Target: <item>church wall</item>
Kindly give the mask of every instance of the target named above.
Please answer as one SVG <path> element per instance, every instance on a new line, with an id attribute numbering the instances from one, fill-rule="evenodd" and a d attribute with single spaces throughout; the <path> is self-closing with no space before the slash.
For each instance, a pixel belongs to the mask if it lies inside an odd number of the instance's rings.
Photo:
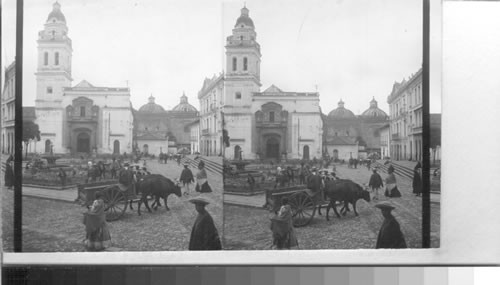
<path id="1" fill-rule="evenodd" d="M 358 146 L 356 145 L 327 145 L 327 150 L 330 155 L 333 156 L 333 151 L 336 149 L 338 152 L 338 159 L 348 161 L 351 157 L 352 154 L 352 158 L 357 159 L 358 157 Z"/>
<path id="2" fill-rule="evenodd" d="M 225 157 L 231 160 L 235 158 L 234 155 L 234 148 L 237 144 L 241 147 L 243 159 L 255 159 L 255 152 L 252 151 L 252 131 L 251 133 L 252 125 L 252 115 L 238 115 L 226 114 L 225 116 L 226 128 L 228 132 L 230 139 L 230 147 L 226 149 Z"/>
<path id="3" fill-rule="evenodd" d="M 36 109 L 36 122 L 39 126 L 39 129 L 41 133 L 41 141 L 40 139 L 41 147 L 37 150 L 43 153 L 45 150 L 45 144 L 46 140 L 50 140 L 54 146 L 53 151 L 56 153 L 66 153 L 67 151 L 65 147 L 63 147 L 63 139 L 62 135 L 63 131 L 63 120 L 62 122 L 63 110 L 61 109 Z"/>
<path id="4" fill-rule="evenodd" d="M 144 150 L 144 145 L 148 144 L 147 145 L 148 147 L 148 153 L 151 155 L 155 155 L 157 158 L 160 153 L 160 151 L 164 153 L 169 149 L 168 143 L 165 139 L 164 141 L 160 140 L 137 140 L 138 148 L 139 146 L 139 151 L 143 152 Z"/>
<path id="5" fill-rule="evenodd" d="M 107 145 L 103 142 L 109 137 L 109 131 L 113 137 L 120 137 L 116 139 L 120 140 L 120 149 L 122 153 L 125 151 L 128 153 L 132 153 L 132 142 L 133 136 L 132 132 L 133 118 L 132 113 L 130 109 L 105 109 L 104 114 L 110 114 L 111 118 L 110 131 L 102 125 L 101 135 L 103 144 L 100 148 L 100 152 L 107 153 L 113 153 L 113 141 L 110 141 Z"/>

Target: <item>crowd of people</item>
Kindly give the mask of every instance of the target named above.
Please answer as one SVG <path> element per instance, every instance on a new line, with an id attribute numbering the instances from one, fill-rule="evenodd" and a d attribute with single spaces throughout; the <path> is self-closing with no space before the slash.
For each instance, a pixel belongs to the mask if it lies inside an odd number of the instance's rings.
<path id="1" fill-rule="evenodd" d="M 271 220 L 271 230 L 273 234 L 273 247 L 276 249 L 287 249 L 298 248 L 298 240 L 294 229 L 290 206 L 287 198 L 283 198 L 281 202 L 281 208 Z M 407 246 L 399 224 L 395 218 L 391 213 L 396 207 L 388 200 L 377 203 L 375 206 L 381 210 L 384 221 L 380 229 L 376 244 L 376 248 L 406 248 Z M 299 169 L 299 183 L 307 186 L 306 192 L 315 199 L 321 199 L 324 195 L 319 195 L 324 189 L 327 181 L 341 180 L 336 174 L 336 169 L 334 164 L 332 171 L 325 169 L 320 170 L 316 167 L 302 163 Z M 371 167 L 371 160 L 366 167 L 373 172 L 370 177 L 368 184 L 368 188 L 373 194 L 373 200 L 379 200 L 379 190 L 384 189 L 385 184 L 384 196 L 391 198 L 397 198 L 402 196 L 397 186 L 397 182 L 394 165 L 390 164 L 387 168 L 387 176 L 384 180 L 379 173 L 379 167 Z M 419 161 L 414 168 L 412 183 L 413 193 L 417 196 L 421 196 L 422 191 L 421 164 Z M 276 185 L 280 184 L 279 177 L 287 174 L 291 167 L 283 168 L 279 166 L 276 172 Z M 256 184 L 249 173 L 248 184 Z M 356 164 L 353 160 L 352 164 L 356 169 Z M 348 167 L 351 168 L 351 160 Z"/>
<path id="2" fill-rule="evenodd" d="M 193 203 L 198 214 L 193 225 L 188 250 L 218 250 L 222 249 L 220 238 L 217 229 L 211 216 L 205 208 L 210 202 L 202 196 L 198 196 L 187 200 L 191 203 Z M 104 203 L 103 196 L 98 193 L 92 205 L 84 215 L 84 223 L 86 227 L 86 232 L 85 245 L 88 251 L 102 251 L 107 247 L 111 240 L 111 235 L 105 218 Z M 110 165 L 112 178 L 117 178 L 120 189 L 126 190 L 135 185 L 139 181 L 146 176 L 151 174 L 145 166 L 132 166 L 127 162 L 121 163 L 114 158 Z M 208 183 L 207 174 L 204 160 L 198 161 L 198 170 L 195 177 L 189 166 L 188 162 L 184 164 L 179 180 L 182 185 L 184 196 L 191 196 L 191 185 L 195 183 L 195 191 L 201 193 L 210 193 L 212 190 Z M 95 163 L 89 162 L 89 173 L 92 173 L 100 167 L 94 167 Z M 89 174 L 90 181 L 96 181 L 93 175 Z"/>

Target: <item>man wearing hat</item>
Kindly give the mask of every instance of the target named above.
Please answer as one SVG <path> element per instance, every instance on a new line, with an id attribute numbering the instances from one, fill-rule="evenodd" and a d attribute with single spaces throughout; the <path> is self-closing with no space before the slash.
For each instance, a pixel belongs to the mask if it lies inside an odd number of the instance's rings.
<path id="1" fill-rule="evenodd" d="M 403 233 L 401 231 L 399 224 L 391 212 L 395 207 L 391 203 L 387 201 L 382 201 L 374 206 L 380 209 L 384 217 L 384 221 L 380 229 L 377 240 L 376 248 L 407 248 L 407 247 Z"/>
<path id="2" fill-rule="evenodd" d="M 129 163 L 125 163 L 123 168 L 120 172 L 119 177 L 119 187 L 123 190 L 127 190 L 129 187 L 133 185 L 134 179 L 134 175 L 132 171 L 132 170 L 129 169 Z"/>
<path id="3" fill-rule="evenodd" d="M 381 176 L 377 173 L 377 169 L 375 166 L 373 169 L 373 173 L 370 178 L 369 182 L 369 186 L 375 193 L 374 197 L 373 198 L 374 200 L 378 200 L 378 192 L 379 188 L 383 187 L 383 182 Z"/>
<path id="4" fill-rule="evenodd" d="M 191 199 L 188 201 L 194 204 L 198 213 L 198 215 L 193 226 L 190 238 L 189 246 L 189 250 L 221 250 L 222 248 L 220 239 L 218 233 L 217 229 L 212 218 L 210 214 L 206 211 L 205 206 L 209 204 L 207 200 L 201 197 Z"/>
<path id="5" fill-rule="evenodd" d="M 184 168 L 181 174 L 180 179 L 186 189 L 186 190 L 184 193 L 184 195 L 189 195 L 190 191 L 189 184 L 195 181 L 194 180 L 193 174 L 191 171 L 188 167 L 188 163 L 187 162 L 184 164 Z"/>
<path id="6" fill-rule="evenodd" d="M 311 191 L 307 193 L 310 194 L 315 199 L 321 198 L 321 195 L 317 195 L 321 192 L 321 190 L 323 183 L 322 178 L 317 171 L 317 167 L 313 167 L 312 170 L 312 175 L 309 176 L 307 183 L 307 188 Z"/>

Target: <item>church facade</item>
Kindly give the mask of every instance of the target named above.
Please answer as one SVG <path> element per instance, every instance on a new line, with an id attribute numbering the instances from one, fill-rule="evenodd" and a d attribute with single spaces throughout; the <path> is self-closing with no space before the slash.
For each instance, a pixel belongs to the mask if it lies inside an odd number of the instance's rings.
<path id="1" fill-rule="evenodd" d="M 72 43 L 68 35 L 68 28 L 60 4 L 56 2 L 48 17 L 43 30 L 39 32 L 38 43 L 38 66 L 36 74 L 37 85 L 35 106 L 36 122 L 39 126 L 43 145 L 43 151 L 58 153 L 131 153 L 133 145 L 133 118 L 129 88 L 96 87 L 84 80 L 72 88 Z"/>
<path id="2" fill-rule="evenodd" d="M 218 144 L 225 158 L 232 160 L 245 159 L 280 159 L 285 157 L 289 159 L 320 158 L 322 154 L 322 135 L 323 129 L 319 101 L 319 94 L 315 92 L 286 92 L 273 85 L 263 91 L 260 76 L 261 55 L 260 46 L 256 39 L 255 27 L 253 21 L 249 16 L 249 10 L 244 6 L 231 34 L 226 40 L 226 72 L 220 76 L 215 76 L 211 79 L 205 79 L 202 89 L 199 93 L 200 105 L 202 109 L 200 116 L 200 127 L 202 131 L 202 144 L 201 149 L 203 150 L 203 135 Z M 222 129 L 226 129 L 229 137 L 229 148 L 222 143 Z M 206 112 L 203 112 L 204 102 L 210 102 Z M 214 147 L 211 142 L 208 147 Z"/>

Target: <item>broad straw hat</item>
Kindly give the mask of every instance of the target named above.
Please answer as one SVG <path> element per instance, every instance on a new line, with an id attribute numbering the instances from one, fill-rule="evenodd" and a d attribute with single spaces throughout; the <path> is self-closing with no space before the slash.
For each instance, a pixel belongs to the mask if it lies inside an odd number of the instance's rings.
<path id="1" fill-rule="evenodd" d="M 381 202 L 376 204 L 375 207 L 376 207 L 380 209 L 387 209 L 391 210 L 396 208 L 389 202 L 387 201 L 383 201 Z"/>
<path id="2" fill-rule="evenodd" d="M 210 203 L 205 199 L 201 197 L 196 197 L 198 198 L 194 198 L 187 200 L 190 202 L 194 204 L 197 204 L 206 205 Z"/>

